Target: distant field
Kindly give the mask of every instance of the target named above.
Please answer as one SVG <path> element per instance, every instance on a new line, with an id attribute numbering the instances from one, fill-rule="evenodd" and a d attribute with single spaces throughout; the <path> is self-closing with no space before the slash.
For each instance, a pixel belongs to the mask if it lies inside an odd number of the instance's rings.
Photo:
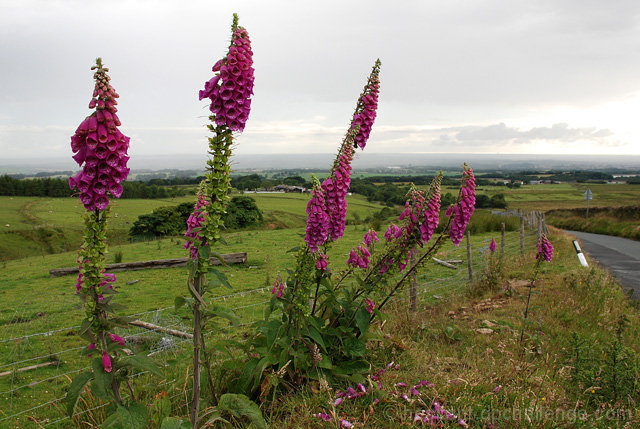
<path id="1" fill-rule="evenodd" d="M 6 197 L 0 198 L 0 260 L 68 251 L 78 247 L 83 229 L 82 216 L 84 210 L 76 198 Z M 255 199 L 264 214 L 266 227 L 270 229 L 300 227 L 304 225 L 306 220 L 306 206 L 309 194 L 247 194 Z M 149 213 L 155 208 L 194 201 L 193 195 L 175 198 L 161 199 L 124 199 L 114 201 L 109 225 L 110 239 L 112 243 L 122 243 L 128 240 L 128 230 L 140 215 Z M 348 196 L 349 213 L 356 213 L 363 218 L 383 207 L 379 204 L 367 202 L 363 196 Z"/>
<path id="2" fill-rule="evenodd" d="M 640 200 L 640 186 L 636 185 L 568 183 L 556 184 L 524 185 L 520 188 L 508 188 L 504 186 L 484 186 L 478 187 L 478 192 L 490 195 L 500 193 L 504 194 L 509 207 L 513 209 L 538 210 L 543 211 L 562 208 L 576 208 L 587 207 L 584 198 L 584 193 L 588 187 L 593 192 L 593 199 L 590 203 L 590 207 L 614 207 L 639 204 Z M 449 187 L 446 192 L 457 192 L 457 188 Z"/>

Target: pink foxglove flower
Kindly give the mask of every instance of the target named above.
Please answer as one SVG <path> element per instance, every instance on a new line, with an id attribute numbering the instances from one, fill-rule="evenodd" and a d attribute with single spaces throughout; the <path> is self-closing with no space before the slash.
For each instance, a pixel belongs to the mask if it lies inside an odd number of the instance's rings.
<path id="1" fill-rule="evenodd" d="M 318 270 L 325 271 L 328 269 L 328 264 L 327 255 L 325 254 L 318 254 L 318 258 L 316 261 L 316 267 Z"/>
<path id="2" fill-rule="evenodd" d="M 554 250 L 553 246 L 545 234 L 542 234 L 539 240 L 537 245 L 538 249 L 538 253 L 536 257 L 538 259 L 542 258 L 549 263 L 552 259 Z"/>
<path id="3" fill-rule="evenodd" d="M 205 216 L 206 208 L 209 204 L 209 202 L 204 195 L 200 194 L 194 207 L 194 211 L 187 220 L 187 230 L 184 236 L 186 237 L 186 241 L 184 248 L 190 250 L 191 258 L 196 261 L 198 254 L 198 246 L 206 243 L 204 242 L 200 233 L 200 229 L 205 221 Z"/>
<path id="4" fill-rule="evenodd" d="M 369 138 L 376 116 L 380 84 L 379 74 L 380 63 L 378 59 L 370 76 L 364 91 L 358 103 L 358 106 L 354 115 L 351 126 L 353 128 L 359 127 L 354 139 L 355 144 L 362 149 L 364 149 Z"/>
<path id="5" fill-rule="evenodd" d="M 364 236 L 364 242 L 367 247 L 371 247 L 372 244 L 375 240 L 375 242 L 379 242 L 380 241 L 375 230 L 370 229 Z"/>
<path id="6" fill-rule="evenodd" d="M 98 58 L 95 70 L 94 77 L 96 81 L 93 97 L 89 105 L 90 109 L 97 109 L 82 122 L 71 139 L 71 149 L 76 154 L 72 157 L 80 166 L 84 166 L 81 172 L 69 178 L 69 185 L 72 190 L 76 189 L 79 193 L 79 197 L 86 210 L 105 210 L 109 204 L 109 197 L 120 198 L 122 191 L 121 182 L 127 178 L 129 171 L 127 164 L 129 159 L 127 155 L 130 139 L 119 131 L 117 127 L 121 125 L 116 108 L 118 95 L 109 82 L 110 78 L 107 73 L 109 69 L 102 66 L 102 61 Z"/>
<path id="7" fill-rule="evenodd" d="M 327 241 L 329 233 L 329 225 L 330 221 L 325 202 L 325 190 L 323 190 L 317 180 L 313 177 L 314 183 L 314 188 L 312 192 L 312 196 L 307 205 L 307 215 L 308 213 L 305 241 L 310 251 L 314 253 L 318 251 L 318 247 L 322 245 Z"/>
<path id="8" fill-rule="evenodd" d="M 246 28 L 234 26 L 230 47 L 226 56 L 215 64 L 211 70 L 217 74 L 205 84 L 204 90 L 199 90 L 199 99 L 209 98 L 211 102 L 209 109 L 215 117 L 216 125 L 225 125 L 233 131 L 243 131 L 250 112 L 254 81 L 253 54 L 250 39 Z"/>
<path id="9" fill-rule="evenodd" d="M 368 313 L 372 313 L 376 306 L 374 301 L 369 298 L 368 298 L 365 300 L 366 304 L 366 310 Z"/>
<path id="10" fill-rule="evenodd" d="M 491 253 L 495 253 L 497 249 L 497 245 L 495 240 L 493 237 L 490 243 L 489 248 L 489 249 Z"/>
<path id="11" fill-rule="evenodd" d="M 102 361 L 105 372 L 109 373 L 112 371 L 112 367 L 111 360 L 107 352 L 103 352 Z"/>
<path id="12" fill-rule="evenodd" d="M 340 423 L 340 427 L 348 429 L 353 427 L 352 422 L 351 424 L 348 420 L 342 419 L 341 419 Z"/>
<path id="13" fill-rule="evenodd" d="M 343 236 L 345 227 L 347 207 L 346 197 L 350 186 L 351 180 L 350 178 L 352 169 L 351 164 L 353 157 L 354 150 L 352 146 L 346 145 L 342 153 L 339 157 L 339 162 L 334 168 L 332 176 L 325 179 L 322 184 L 326 197 L 327 210 L 329 218 L 329 234 L 331 239 L 335 241 Z"/>
<path id="14" fill-rule="evenodd" d="M 433 193 L 424 212 L 424 221 L 420 226 L 420 230 L 422 242 L 425 244 L 429 241 L 438 225 L 439 221 L 439 214 L 441 202 L 440 187 L 440 180 L 435 181 L 433 188 Z"/>
<path id="15" fill-rule="evenodd" d="M 461 189 L 461 197 L 458 203 L 449 207 L 446 214 L 448 217 L 453 216 L 449 233 L 451 239 L 454 245 L 458 246 L 462 240 L 466 228 L 475 209 L 475 178 L 472 169 L 464 164 L 463 183 Z"/>

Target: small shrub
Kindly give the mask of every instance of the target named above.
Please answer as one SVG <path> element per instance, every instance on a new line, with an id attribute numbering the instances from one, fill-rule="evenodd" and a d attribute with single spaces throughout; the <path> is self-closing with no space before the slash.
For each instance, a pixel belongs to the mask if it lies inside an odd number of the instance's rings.
<path id="1" fill-rule="evenodd" d="M 119 250 L 120 251 L 115 252 L 114 257 L 114 262 L 117 263 L 121 263 L 123 259 L 123 252 Z"/>

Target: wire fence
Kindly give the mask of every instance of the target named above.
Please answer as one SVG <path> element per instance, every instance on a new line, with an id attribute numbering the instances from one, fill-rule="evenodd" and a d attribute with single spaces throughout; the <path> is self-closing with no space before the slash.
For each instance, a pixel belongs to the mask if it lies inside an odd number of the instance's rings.
<path id="1" fill-rule="evenodd" d="M 0 427 L 39 428 L 46 427 L 59 428 L 74 427 L 74 422 L 66 415 L 65 394 L 75 375 L 87 369 L 88 359 L 80 353 L 86 347 L 76 334 L 79 326 L 66 326 L 56 323 L 56 319 L 46 317 L 41 322 L 29 323 L 28 329 L 20 323 L 8 324 L 0 334 L 0 355 L 8 359 L 0 364 Z M 184 395 L 183 405 L 188 403 L 188 378 L 190 346 L 191 340 L 170 335 L 163 331 L 132 326 L 119 332 L 131 346 L 143 344 L 164 371 L 164 377 L 159 379 L 149 374 L 140 373 L 152 381 L 157 392 L 164 390 L 174 400 Z M 425 305 L 448 299 L 467 290 L 469 285 L 467 249 L 462 245 L 445 251 L 447 260 L 462 260 L 454 270 L 431 262 L 429 268 L 418 271 L 416 294 L 418 305 Z M 269 286 L 212 297 L 209 301 L 222 303 L 237 314 L 241 320 L 237 325 L 221 324 L 208 332 L 209 344 L 218 338 L 241 337 L 250 325 L 263 318 L 263 308 L 272 296 Z M 540 218 L 540 222 L 519 216 L 525 228 L 504 234 L 504 257 L 513 257 L 520 254 L 522 239 L 528 252 L 533 249 L 545 219 Z M 189 333 L 190 321 L 174 311 L 173 306 L 130 315 L 130 317 L 165 328 Z M 486 265 L 486 253 L 491 239 L 471 235 L 471 269 L 479 274 Z M 105 405 L 87 403 L 76 416 L 77 421 L 89 421 Z M 394 305 L 409 305 L 409 288 L 407 284 L 395 299 Z M 28 320 L 32 315 L 21 314 L 20 305 L 14 311 L 12 320 Z M 502 244 L 497 236 L 499 253 Z"/>

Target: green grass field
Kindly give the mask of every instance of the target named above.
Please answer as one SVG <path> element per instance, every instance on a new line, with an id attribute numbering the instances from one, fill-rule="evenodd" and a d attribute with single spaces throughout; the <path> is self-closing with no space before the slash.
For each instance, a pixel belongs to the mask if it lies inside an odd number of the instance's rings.
<path id="1" fill-rule="evenodd" d="M 83 208 L 76 198 L 1 197 L 0 198 L 0 260 L 6 260 L 73 250 L 79 246 L 83 229 L 82 215 Z M 304 226 L 306 221 L 306 206 L 309 194 L 247 194 L 256 200 L 264 215 L 266 228 L 277 229 Z M 110 242 L 120 244 L 128 242 L 128 230 L 140 215 L 149 213 L 155 208 L 194 201 L 193 195 L 184 197 L 165 199 L 129 199 L 117 200 L 113 202 L 109 227 Z M 367 202 L 362 196 L 353 195 L 348 197 L 349 211 L 363 217 L 383 207 L 379 204 Z"/>
<path id="2" fill-rule="evenodd" d="M 561 183 L 563 184 L 556 184 L 524 185 L 520 188 L 509 188 L 502 186 L 484 186 L 478 187 L 478 192 L 490 195 L 503 193 L 510 209 L 539 210 L 543 211 L 562 208 L 575 208 L 586 207 L 584 196 L 585 189 L 590 188 L 593 194 L 593 199 L 590 203 L 590 207 L 614 207 L 637 204 L 640 200 L 640 185 L 610 184 Z"/>

